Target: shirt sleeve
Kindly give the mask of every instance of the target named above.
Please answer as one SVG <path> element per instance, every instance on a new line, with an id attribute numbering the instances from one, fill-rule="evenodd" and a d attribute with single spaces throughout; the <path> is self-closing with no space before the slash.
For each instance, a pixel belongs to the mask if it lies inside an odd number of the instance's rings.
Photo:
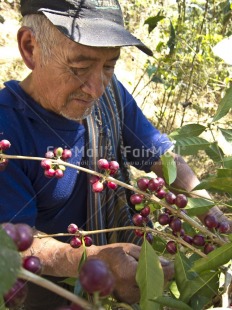
<path id="1" fill-rule="evenodd" d="M 10 159 L 4 171 L 0 171 L 0 222 L 25 223 L 31 226 L 35 226 L 35 219 L 37 214 L 36 203 L 36 195 L 31 182 L 27 175 L 27 165 L 25 160 Z M 28 143 L 19 128 L 17 121 L 11 114 L 11 109 L 6 109 L 1 105 L 0 124 L 0 140 L 5 139 L 10 141 L 11 147 L 4 152 L 5 154 L 14 155 L 23 155 L 20 148 L 22 140 Z"/>
<path id="2" fill-rule="evenodd" d="M 123 85 L 119 81 L 119 85 L 124 106 L 124 121 L 122 130 L 125 149 L 125 154 L 130 164 L 139 169 L 149 172 L 151 167 L 155 161 L 157 161 L 160 157 L 163 154 L 169 149 L 173 147 L 173 145 L 166 134 L 162 134 L 158 129 L 154 127 L 151 123 L 145 116 L 141 110 L 138 106 L 131 94 L 127 91 Z"/>

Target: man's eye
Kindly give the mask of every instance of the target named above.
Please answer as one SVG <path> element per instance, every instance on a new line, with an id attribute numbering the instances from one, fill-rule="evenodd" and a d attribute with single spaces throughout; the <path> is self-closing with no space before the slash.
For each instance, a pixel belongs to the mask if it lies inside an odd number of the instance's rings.
<path id="1" fill-rule="evenodd" d="M 81 68 L 71 67 L 71 69 L 72 73 L 76 75 L 80 75 L 86 72 L 88 69 L 87 67 L 83 68 Z"/>
<path id="2" fill-rule="evenodd" d="M 111 65 L 107 65 L 103 67 L 108 71 L 114 70 L 115 66 L 116 65 L 113 65 L 109 66 Z"/>

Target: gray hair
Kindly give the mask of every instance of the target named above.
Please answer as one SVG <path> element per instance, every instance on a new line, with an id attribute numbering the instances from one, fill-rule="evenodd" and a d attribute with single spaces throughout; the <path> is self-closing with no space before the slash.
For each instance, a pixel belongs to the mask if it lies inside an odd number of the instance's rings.
<path id="1" fill-rule="evenodd" d="M 52 55 L 52 48 L 53 46 L 58 44 L 58 38 L 59 40 L 58 31 L 55 27 L 45 16 L 37 14 L 31 14 L 23 17 L 22 24 L 22 26 L 26 26 L 26 27 L 30 28 L 34 35 L 36 40 L 37 41 L 41 48 L 41 55 L 43 63 L 46 63 L 48 60 Z"/>

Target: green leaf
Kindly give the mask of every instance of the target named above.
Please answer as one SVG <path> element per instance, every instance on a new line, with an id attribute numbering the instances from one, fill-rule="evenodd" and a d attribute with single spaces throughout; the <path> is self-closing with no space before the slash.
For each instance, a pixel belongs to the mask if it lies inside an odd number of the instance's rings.
<path id="1" fill-rule="evenodd" d="M 0 309 L 2 310 L 6 310 L 6 308 L 4 302 L 3 296 L 0 295 Z"/>
<path id="2" fill-rule="evenodd" d="M 157 235 L 154 239 L 152 243 L 152 246 L 154 250 L 160 253 L 162 253 L 165 251 L 166 247 L 166 243 L 168 242 L 164 239 L 163 239 Z"/>
<path id="3" fill-rule="evenodd" d="M 232 129 L 225 129 L 218 127 L 220 130 L 223 136 L 226 140 L 228 142 L 232 142 Z"/>
<path id="4" fill-rule="evenodd" d="M 228 193 L 232 193 L 232 177 L 212 177 L 206 180 L 203 180 L 200 184 L 196 186 L 193 190 L 198 190 L 203 189 L 220 191 Z"/>
<path id="5" fill-rule="evenodd" d="M 214 207 L 214 202 L 211 201 L 203 198 L 188 198 L 188 204 L 186 208 L 187 212 L 187 213 L 190 217 L 193 216 L 197 216 L 206 213 L 213 205 Z"/>
<path id="6" fill-rule="evenodd" d="M 227 114 L 228 112 L 232 107 L 232 87 L 230 87 L 227 91 L 225 95 L 220 102 L 216 113 L 212 121 L 213 122 L 217 121 Z"/>
<path id="7" fill-rule="evenodd" d="M 232 177 L 232 169 L 228 169 L 222 168 L 220 169 L 218 169 L 217 172 L 217 177 L 221 178 L 222 177 Z"/>
<path id="8" fill-rule="evenodd" d="M 174 51 L 176 41 L 176 37 L 175 30 L 171 21 L 170 22 L 170 36 L 168 41 L 167 44 L 170 50 L 169 52 L 169 56 L 170 54 L 171 56 Z"/>
<path id="9" fill-rule="evenodd" d="M 136 204 L 135 206 L 135 210 L 138 211 L 142 210 L 144 207 L 144 203 L 139 203 L 141 204 Z"/>
<path id="10" fill-rule="evenodd" d="M 149 63 L 148 68 L 147 66 L 146 73 L 148 74 L 149 78 L 155 74 L 157 70 L 157 69 L 158 68 L 153 65 Z"/>
<path id="11" fill-rule="evenodd" d="M 188 258 L 183 255 L 183 254 L 179 252 L 179 253 L 176 254 L 175 259 L 175 278 L 178 289 L 181 292 L 184 288 L 189 280 L 188 275 L 188 270 L 191 268 Z"/>
<path id="12" fill-rule="evenodd" d="M 191 279 L 193 280 L 187 282 L 184 288 L 181 292 L 180 299 L 181 300 L 186 303 L 189 303 L 190 299 L 195 295 L 202 291 L 203 290 L 210 288 L 212 284 L 212 282 L 217 281 L 218 281 L 218 272 L 213 271 L 208 271 L 203 273 L 194 279 Z"/>
<path id="13" fill-rule="evenodd" d="M 163 20 L 166 17 L 162 15 L 161 14 L 160 16 L 161 12 L 160 10 L 157 15 L 152 17 L 149 17 L 149 18 L 145 20 L 144 24 L 148 24 L 148 31 L 149 33 L 153 31 L 157 26 L 159 21 Z"/>
<path id="14" fill-rule="evenodd" d="M 202 271 L 209 270 L 215 270 L 221 266 L 227 263 L 232 257 L 232 243 L 230 243 L 221 246 L 208 254 L 207 257 L 202 258 L 196 261 L 193 265 L 192 270 L 198 273 L 201 273 Z"/>
<path id="15" fill-rule="evenodd" d="M 210 301 L 210 299 L 208 297 L 200 295 L 201 294 L 197 294 L 195 295 L 191 298 L 191 299 L 190 303 L 189 303 L 191 307 L 191 309 L 198 310 L 206 309 L 203 307 L 208 304 Z"/>
<path id="16" fill-rule="evenodd" d="M 169 134 L 169 137 L 175 140 L 176 140 L 189 137 L 195 137 L 200 135 L 206 128 L 205 126 L 197 124 L 189 124 L 181 127 Z"/>
<path id="17" fill-rule="evenodd" d="M 201 285 L 202 281 L 206 277 L 203 275 L 199 275 L 201 276 L 197 279 L 198 283 L 200 281 L 201 288 L 191 297 L 190 304 L 193 310 L 201 310 L 205 308 L 204 306 L 208 304 L 212 299 L 212 297 L 216 296 L 218 294 L 219 282 L 219 272 L 207 272 L 207 281 Z"/>
<path id="18" fill-rule="evenodd" d="M 171 309 L 186 310 L 193 310 L 187 304 L 179 300 L 170 297 L 164 296 L 166 297 L 160 296 L 156 298 L 155 297 L 154 301 L 164 306 L 170 307 Z"/>
<path id="19" fill-rule="evenodd" d="M 162 166 L 162 168 L 165 180 L 168 185 L 172 184 L 175 180 L 177 175 L 177 170 L 175 161 L 169 152 L 166 152 L 165 154 L 161 156 Z"/>
<path id="20" fill-rule="evenodd" d="M 150 300 L 162 295 L 163 291 L 164 283 L 164 277 L 162 268 L 160 263 L 159 258 L 147 240 L 144 240 L 141 250 L 138 265 L 136 276 L 136 280 L 140 289 L 141 296 L 140 301 L 140 306 L 142 310 L 160 310 L 160 305 L 156 303 L 156 305 L 152 302 Z"/>
<path id="21" fill-rule="evenodd" d="M 206 154 L 211 158 L 209 159 L 211 159 L 216 162 L 219 162 L 223 159 L 224 153 L 220 147 L 219 147 L 217 142 L 213 142 L 209 147 L 205 149 Z"/>
<path id="22" fill-rule="evenodd" d="M 224 157 L 223 159 L 223 163 L 225 168 L 232 169 L 232 156 L 227 156 L 229 157 Z"/>
<path id="23" fill-rule="evenodd" d="M 12 286 L 16 280 L 17 278 L 18 272 L 21 267 L 21 257 L 17 250 L 15 245 L 13 241 L 6 233 L 1 227 L 0 230 L 0 243 L 1 247 L 0 252 L 0 280 L 1 278 L 0 285 L 0 295 L 2 295 L 8 291 Z"/>
<path id="24" fill-rule="evenodd" d="M 198 137 L 187 137 L 189 138 L 185 138 L 179 139 L 177 140 L 175 146 L 175 152 L 182 155 L 191 155 L 198 154 L 196 153 L 200 150 L 203 150 L 210 146 L 210 142 L 209 142 L 202 138 Z"/>

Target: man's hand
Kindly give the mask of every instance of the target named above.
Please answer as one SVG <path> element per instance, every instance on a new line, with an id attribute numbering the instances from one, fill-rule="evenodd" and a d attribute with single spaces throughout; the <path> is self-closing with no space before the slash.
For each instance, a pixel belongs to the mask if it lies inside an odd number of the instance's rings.
<path id="1" fill-rule="evenodd" d="M 86 248 L 87 253 L 87 257 L 101 259 L 106 262 L 114 275 L 115 279 L 115 286 L 114 295 L 117 300 L 131 304 L 139 302 L 140 294 L 138 286 L 135 279 L 140 252 L 141 248 L 139 246 L 129 243 L 117 243 L 101 246 L 97 246 L 93 245 Z M 76 249 L 72 248 L 69 244 L 62 243 L 52 238 L 39 239 L 37 237 L 34 241 L 32 247 L 23 255 L 30 255 L 34 254 L 40 258 L 43 265 L 43 274 L 60 277 L 78 277 L 78 268 L 83 252 L 83 247 Z M 159 258 L 164 271 L 165 282 L 171 280 L 174 274 L 174 269 L 173 265 L 174 264 L 163 258 Z"/>
<path id="2" fill-rule="evenodd" d="M 114 275 L 116 280 L 116 284 L 114 292 L 114 295 L 117 300 L 131 304 L 139 302 L 140 296 L 140 292 L 137 284 L 135 279 L 140 251 L 141 247 L 128 243 L 117 243 L 104 246 L 96 247 L 98 252 L 97 257 L 105 261 L 109 266 Z M 166 259 L 160 256 L 160 262 L 164 272 L 164 280 L 165 284 L 173 278 L 174 274 L 174 264 Z M 90 257 L 92 255 L 89 252 Z M 89 249 L 91 252 L 91 247 Z"/>

